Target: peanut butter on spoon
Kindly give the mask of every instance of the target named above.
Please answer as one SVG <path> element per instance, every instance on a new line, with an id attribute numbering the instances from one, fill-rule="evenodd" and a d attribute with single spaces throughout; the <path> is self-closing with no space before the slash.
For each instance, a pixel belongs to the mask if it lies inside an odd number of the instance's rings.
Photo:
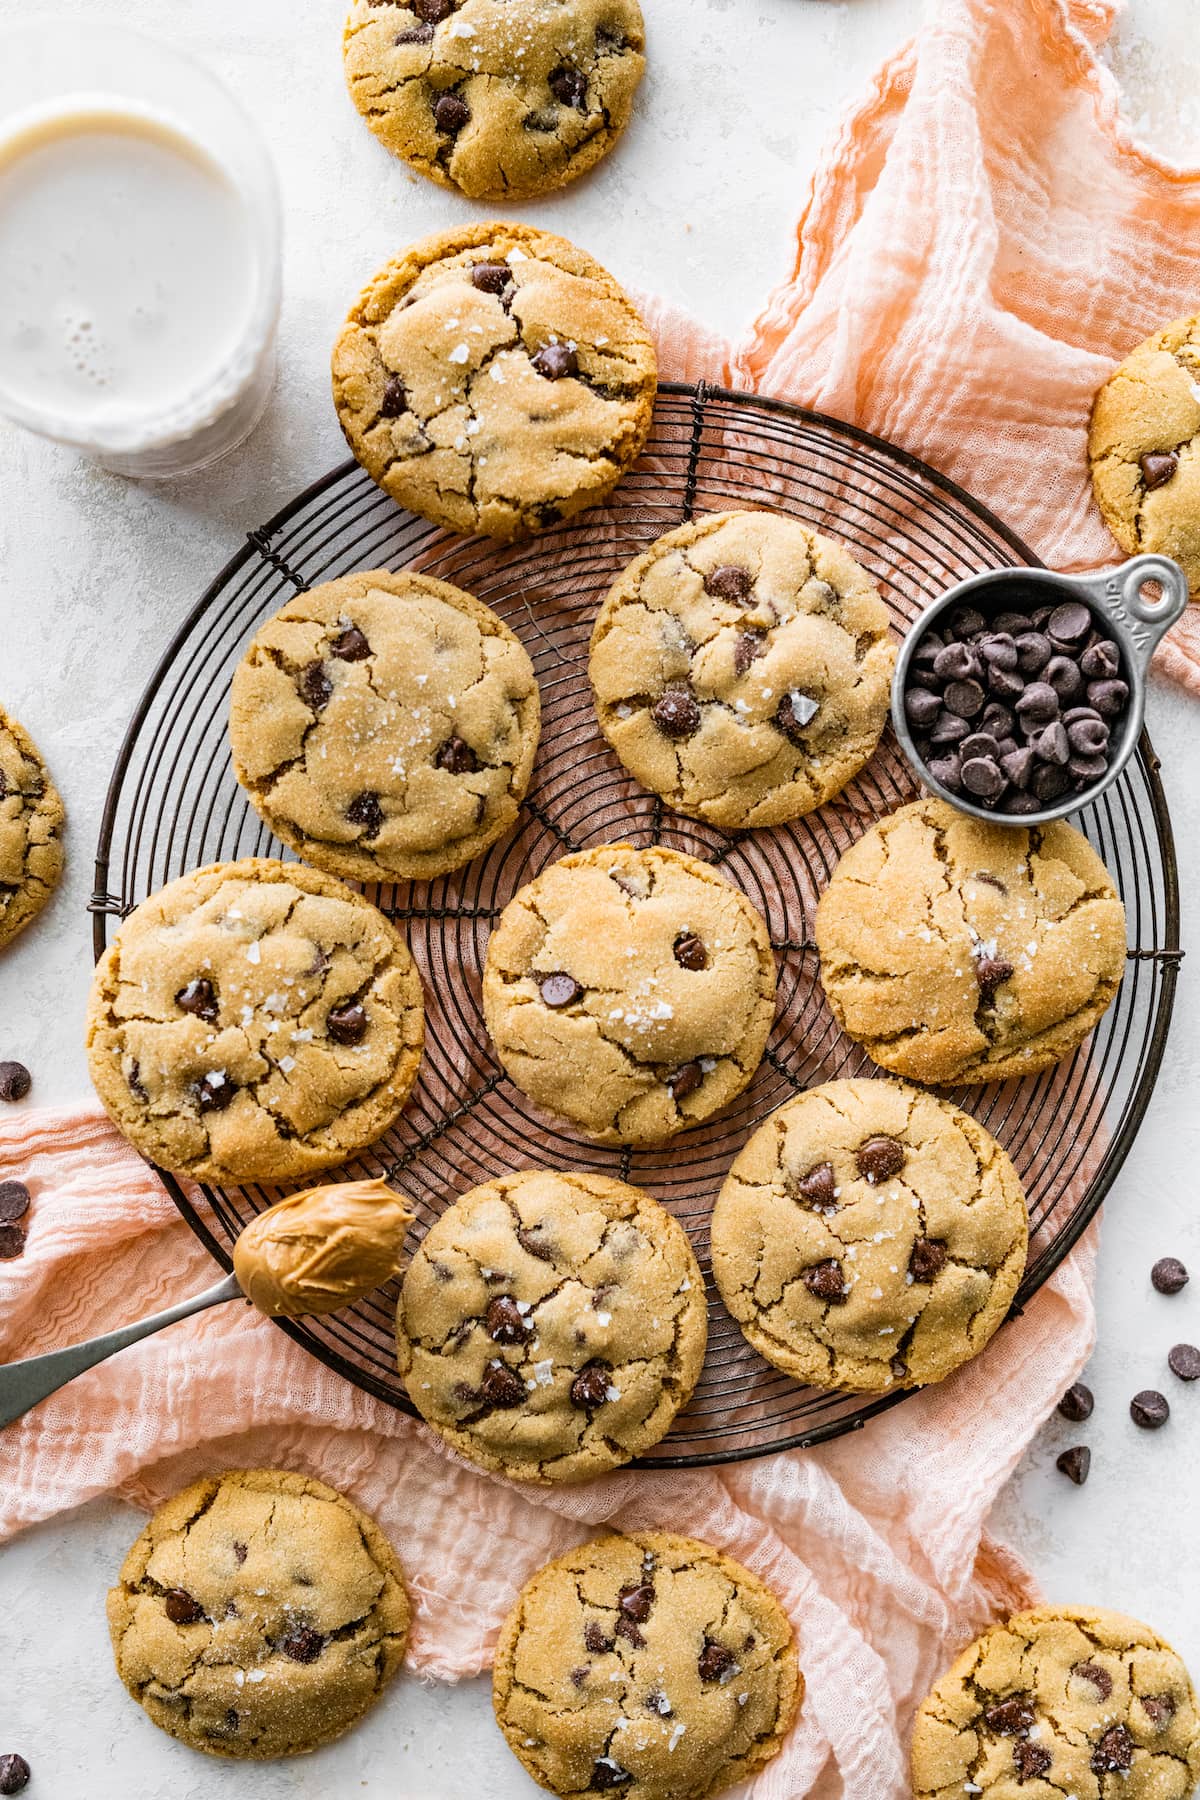
<path id="1" fill-rule="evenodd" d="M 290 1195 L 253 1219 L 240 1235 L 234 1247 L 234 1272 L 244 1294 L 261 1312 L 272 1317 L 293 1317 L 333 1311 L 353 1303 L 399 1271 L 404 1238 L 413 1215 L 399 1195 L 380 1179 L 318 1186 Z"/>

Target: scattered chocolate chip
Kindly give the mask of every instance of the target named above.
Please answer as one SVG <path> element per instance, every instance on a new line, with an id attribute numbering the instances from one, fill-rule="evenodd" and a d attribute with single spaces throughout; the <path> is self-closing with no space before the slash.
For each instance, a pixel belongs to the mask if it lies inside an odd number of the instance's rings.
<path id="1" fill-rule="evenodd" d="M 1189 1382 L 1200 1379 L 1200 1348 L 1187 1343 L 1180 1343 L 1172 1347 L 1168 1354 L 1168 1365 L 1172 1373 L 1182 1380 Z"/>
<path id="2" fill-rule="evenodd" d="M 633 1776 L 612 1758 L 605 1756 L 595 1760 L 589 1784 L 592 1789 L 605 1790 L 617 1787 L 633 1780 Z"/>
<path id="3" fill-rule="evenodd" d="M 20 1793 L 28 1784 L 31 1778 L 31 1769 L 26 1759 L 17 1753 L 0 1754 L 0 1795 L 11 1796 Z"/>
<path id="4" fill-rule="evenodd" d="M 553 70 L 548 77 L 548 86 L 554 95 L 562 104 L 582 110 L 586 109 L 587 80 L 582 72 L 568 65 L 563 64 Z"/>
<path id="5" fill-rule="evenodd" d="M 471 116 L 469 106 L 456 92 L 444 92 L 438 98 L 433 107 L 433 116 L 438 129 L 448 134 L 457 134 L 469 121 Z"/>
<path id="6" fill-rule="evenodd" d="M 932 1282 L 945 1266 L 948 1254 L 945 1244 L 937 1239 L 920 1238 L 915 1241 L 909 1260 L 908 1271 L 916 1282 L 923 1283 Z"/>
<path id="7" fill-rule="evenodd" d="M 399 378 L 393 375 L 389 377 L 386 383 L 380 407 L 380 417 L 393 418 L 401 415 L 408 410 L 409 402 L 406 390 Z"/>
<path id="8" fill-rule="evenodd" d="M 1056 1459 L 1056 1467 L 1076 1485 L 1081 1487 L 1086 1482 L 1090 1470 L 1091 1452 L 1086 1445 L 1078 1445 L 1064 1450 Z"/>
<path id="9" fill-rule="evenodd" d="M 575 352 L 564 343 L 550 342 L 541 347 L 531 359 L 533 368 L 539 375 L 548 380 L 555 381 L 576 375 L 578 368 L 578 358 Z"/>
<path id="10" fill-rule="evenodd" d="M 1169 481 L 1175 475 L 1178 465 L 1178 456 L 1175 452 L 1157 453 L 1150 452 L 1143 455 L 1138 459 L 1145 487 L 1149 490 L 1155 489 Z"/>
<path id="11" fill-rule="evenodd" d="M 592 1410 L 607 1402 L 611 1373 L 607 1365 L 599 1362 L 593 1362 L 584 1366 L 575 1377 L 570 1387 L 570 1398 L 573 1405 L 584 1410 Z"/>
<path id="12" fill-rule="evenodd" d="M 531 1335 L 531 1328 L 524 1319 L 513 1296 L 506 1294 L 491 1298 L 486 1309 L 485 1322 L 487 1334 L 492 1340 L 502 1345 L 511 1345 L 526 1342 Z"/>
<path id="13" fill-rule="evenodd" d="M 815 699 L 799 690 L 790 690 L 782 699 L 775 715 L 774 722 L 778 730 L 792 742 L 801 744 L 803 732 L 816 716 L 819 710 L 819 704 Z"/>
<path id="14" fill-rule="evenodd" d="M 698 1671 L 702 1681 L 709 1682 L 719 1681 L 730 1674 L 736 1668 L 736 1659 L 728 1649 L 713 1640 L 706 1638 L 698 1660 Z"/>
<path id="15" fill-rule="evenodd" d="M 218 1015 L 218 1003 L 213 984 L 207 978 L 199 977 L 192 980 L 175 994 L 175 1003 L 185 1012 L 208 1022 L 214 1021 Z"/>
<path id="16" fill-rule="evenodd" d="M 662 733 L 671 739 L 682 739 L 693 735 L 699 727 L 701 720 L 700 710 L 694 698 L 684 689 L 669 689 L 659 698 L 651 709 L 651 716 L 655 724 Z"/>
<path id="17" fill-rule="evenodd" d="M 1072 1674 L 1092 1686 L 1102 1702 L 1106 1700 L 1112 1695 L 1113 1681 L 1107 1670 L 1096 1663 L 1084 1661 L 1073 1665 Z"/>
<path id="18" fill-rule="evenodd" d="M 833 1258 L 828 1258 L 808 1267 L 801 1272 L 801 1278 L 811 1294 L 818 1299 L 835 1304 L 843 1304 L 848 1298 L 849 1290 L 846 1284 L 841 1263 Z"/>
<path id="19" fill-rule="evenodd" d="M 749 570 L 739 565 L 721 565 L 708 572 L 704 579 L 705 593 L 735 603 L 743 603 L 750 598 L 752 589 L 752 578 Z"/>
<path id="20" fill-rule="evenodd" d="M 575 1003 L 582 997 L 585 988 L 570 975 L 561 971 L 547 974 L 539 979 L 539 994 L 544 1004 L 553 1009 L 560 1009 Z"/>
<path id="21" fill-rule="evenodd" d="M 196 1090 L 198 1105 L 201 1112 L 225 1110 L 231 1103 L 237 1091 L 236 1086 L 222 1070 L 212 1070 L 205 1073 L 197 1084 Z"/>
<path id="22" fill-rule="evenodd" d="M 0 1260 L 11 1260 L 21 1255 L 25 1249 L 27 1238 L 26 1229 L 19 1223 L 2 1223 L 0 1227 Z"/>
<path id="23" fill-rule="evenodd" d="M 602 1654 L 611 1652 L 614 1646 L 612 1637 L 606 1634 L 602 1626 L 597 1621 L 589 1621 L 585 1624 L 583 1636 L 585 1646 L 592 1654 Z"/>
<path id="24" fill-rule="evenodd" d="M 1177 1710 L 1177 1704 L 1173 1696 L 1166 1694 L 1155 1696 L 1142 1696 L 1140 1702 L 1143 1710 L 1156 1732 L 1162 1732 L 1167 1729 Z"/>
<path id="25" fill-rule="evenodd" d="M 1177 1259 L 1170 1256 L 1157 1260 L 1151 1271 L 1151 1283 L 1159 1293 L 1165 1295 L 1176 1295 L 1188 1282 L 1189 1278 L 1187 1268 Z"/>
<path id="26" fill-rule="evenodd" d="M 490 1407 L 509 1408 L 520 1404 L 526 1399 L 526 1389 L 523 1381 L 505 1363 L 493 1360 L 486 1367 L 480 1380 L 480 1392 L 483 1399 Z"/>
<path id="27" fill-rule="evenodd" d="M 618 1606 L 621 1613 L 638 1624 L 644 1623 L 648 1617 L 655 1598 L 655 1590 L 652 1584 L 644 1583 L 639 1585 L 624 1587 L 618 1593 Z"/>
<path id="28" fill-rule="evenodd" d="M 1025 1739 L 1019 1739 L 1013 1746 L 1014 1765 L 1019 1786 L 1027 1780 L 1043 1776 L 1052 1766 L 1052 1757 L 1050 1752 L 1044 1745 Z"/>
<path id="29" fill-rule="evenodd" d="M 1155 1430 L 1160 1428 L 1169 1420 L 1170 1408 L 1165 1396 L 1155 1390 L 1143 1390 L 1136 1394 L 1130 1403 L 1130 1414 L 1135 1424 L 1145 1430 Z"/>
<path id="30" fill-rule="evenodd" d="M 1026 1734 L 1036 1722 L 1036 1715 L 1028 1694 L 1017 1694 L 984 1708 L 983 1721 L 994 1734 L 1005 1736 L 1020 1736 Z"/>
<path id="31" fill-rule="evenodd" d="M 365 635 L 358 627 L 352 625 L 345 629 L 332 641 L 331 648 L 332 654 L 340 660 L 352 662 L 363 660 L 370 654 L 370 645 Z"/>
<path id="32" fill-rule="evenodd" d="M 693 1093 L 701 1086 L 704 1076 L 704 1072 L 699 1061 L 694 1060 L 684 1064 L 675 1069 L 667 1078 L 666 1084 L 674 1102 L 678 1105 L 679 1101 Z"/>
<path id="33" fill-rule="evenodd" d="M 472 283 L 477 290 L 495 295 L 500 295 L 514 279 L 511 268 L 505 263 L 486 262 L 473 265 L 471 272 Z"/>
<path id="34" fill-rule="evenodd" d="M 813 1166 L 807 1173 L 796 1180 L 795 1189 L 798 1196 L 804 1203 L 819 1212 L 829 1212 L 837 1209 L 837 1193 L 834 1169 L 830 1162 L 826 1161 Z"/>
<path id="35" fill-rule="evenodd" d="M 1094 1409 L 1094 1397 L 1091 1390 L 1081 1382 L 1077 1382 L 1068 1389 L 1059 1402 L 1057 1409 L 1061 1416 L 1073 1422 L 1084 1422 L 1090 1417 Z"/>
<path id="36" fill-rule="evenodd" d="M 1126 1771 L 1133 1765 L 1134 1743 L 1127 1727 L 1123 1724 L 1116 1724 L 1106 1730 L 1094 1748 L 1090 1761 L 1091 1770 L 1097 1774 Z"/>
<path id="37" fill-rule="evenodd" d="M 736 675 L 741 676 L 745 675 L 753 662 L 764 654 L 766 646 L 766 632 L 747 630 L 739 633 L 734 649 L 734 666 Z"/>
<path id="38" fill-rule="evenodd" d="M 361 1002 L 354 1001 L 331 1008 L 326 1018 L 326 1033 L 333 1041 L 343 1046 L 351 1046 L 360 1042 L 366 1033 L 368 1022 L 368 1016 Z"/>
<path id="39" fill-rule="evenodd" d="M 888 1179 L 899 1173 L 905 1163 L 907 1153 L 904 1146 L 895 1138 L 884 1135 L 875 1135 L 860 1144 L 855 1154 L 856 1164 L 861 1175 L 871 1184 Z"/>
<path id="40" fill-rule="evenodd" d="M 301 696 L 314 711 L 320 712 L 327 703 L 332 693 L 332 684 L 321 661 L 317 660 L 309 663 L 302 671 L 296 683 Z"/>
<path id="41" fill-rule="evenodd" d="M 21 1100 L 31 1091 L 32 1079 L 29 1070 L 18 1061 L 1 1061 L 0 1066 L 0 1101 L 8 1102 Z"/>
<path id="42" fill-rule="evenodd" d="M 25 1184 L 16 1180 L 7 1180 L 0 1183 L 0 1224 L 13 1224 L 24 1216 L 30 1206 L 30 1193 Z"/>
<path id="43" fill-rule="evenodd" d="M 383 825 L 383 813 L 378 793 L 368 790 L 357 795 L 351 802 L 346 811 L 348 821 L 363 828 L 363 837 L 369 839 L 377 836 Z"/>
<path id="44" fill-rule="evenodd" d="M 326 1643 L 325 1637 L 313 1628 L 301 1626 L 293 1629 L 278 1642 L 277 1647 L 285 1656 L 298 1663 L 310 1664 L 316 1660 L 321 1653 Z"/>
<path id="45" fill-rule="evenodd" d="M 435 767 L 455 775 L 476 772 L 479 768 L 479 763 L 474 751 L 460 736 L 452 735 L 438 749 L 434 758 Z"/>
<path id="46" fill-rule="evenodd" d="M 998 988 L 1010 979 L 1015 971 L 1013 965 L 1002 957 L 980 956 L 975 959 L 975 974 L 980 993 L 982 1004 L 989 1004 L 993 1001 Z"/>
<path id="47" fill-rule="evenodd" d="M 202 1606 L 190 1593 L 181 1588 L 171 1588 L 164 1593 L 164 1610 L 169 1620 L 176 1625 L 186 1625 L 198 1622 L 204 1619 L 206 1615 Z"/>
<path id="48" fill-rule="evenodd" d="M 684 932 L 675 938 L 673 949 L 674 958 L 681 967 L 693 972 L 701 971 L 707 967 L 708 957 L 704 942 L 694 933 Z"/>

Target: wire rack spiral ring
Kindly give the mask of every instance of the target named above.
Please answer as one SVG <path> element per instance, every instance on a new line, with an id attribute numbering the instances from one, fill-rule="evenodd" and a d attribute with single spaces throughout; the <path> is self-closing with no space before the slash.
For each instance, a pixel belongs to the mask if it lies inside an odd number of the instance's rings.
<path id="1" fill-rule="evenodd" d="M 646 1187 L 686 1224 L 708 1278 L 708 1216 L 727 1167 L 755 1124 L 796 1092 L 822 1079 L 873 1071 L 867 1057 L 838 1032 L 821 993 L 809 935 L 813 907 L 845 844 L 917 791 L 890 732 L 862 776 L 819 813 L 774 830 L 731 834 L 678 817 L 627 777 L 596 730 L 585 660 L 594 609 L 618 570 L 663 532 L 696 515 L 745 505 L 774 507 L 842 540 L 878 580 L 898 631 L 951 583 L 990 567 L 1035 565 L 1033 554 L 970 496 L 903 451 L 835 420 L 759 397 L 664 383 L 646 453 L 606 504 L 531 541 L 509 546 L 454 537 L 397 508 L 352 461 L 330 472 L 256 532 L 210 586 L 167 650 L 135 713 L 114 771 L 101 828 L 92 911 L 97 956 L 114 922 L 167 881 L 204 863 L 281 852 L 232 777 L 226 730 L 230 679 L 251 635 L 294 592 L 359 569 L 415 567 L 475 592 L 519 633 L 535 663 L 544 707 L 541 748 L 518 828 L 462 872 L 430 882 L 366 890 L 406 932 L 425 981 L 428 1043 L 417 1089 L 394 1129 L 344 1168 L 345 1179 L 384 1174 L 412 1200 L 419 1235 L 458 1193 L 507 1169 L 542 1165 L 616 1173 Z M 479 980 L 490 926 L 517 888 L 566 851 L 615 840 L 668 844 L 719 865 L 765 915 L 778 956 L 780 1005 L 765 1057 L 751 1088 L 728 1113 L 654 1151 L 598 1149 L 533 1110 L 495 1062 L 482 1021 Z M 1112 871 L 1128 912 L 1129 960 L 1117 1000 L 1087 1043 L 1061 1069 L 1023 1082 L 951 1092 L 1012 1154 L 1029 1196 L 1033 1240 L 1017 1313 L 1076 1242 L 1121 1167 L 1148 1101 L 1163 1053 L 1179 962 L 1177 874 L 1170 827 L 1153 753 L 1145 736 L 1123 778 L 1077 820 Z M 769 1367 L 746 1344 L 710 1289 L 710 1350 L 692 1403 L 645 1462 L 661 1468 L 731 1460 L 838 1436 L 904 1396 L 879 1401 L 803 1388 Z M 394 1283 L 344 1312 L 283 1327 L 311 1352 L 377 1397 L 412 1412 L 393 1360 Z M 225 1268 L 239 1229 L 282 1190 L 199 1187 L 162 1176 L 181 1213 Z"/>

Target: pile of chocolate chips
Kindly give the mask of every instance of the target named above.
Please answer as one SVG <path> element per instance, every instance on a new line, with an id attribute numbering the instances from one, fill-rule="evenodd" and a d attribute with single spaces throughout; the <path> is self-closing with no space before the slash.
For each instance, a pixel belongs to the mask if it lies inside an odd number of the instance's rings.
<path id="1" fill-rule="evenodd" d="M 908 670 L 903 706 L 918 756 L 939 786 L 980 806 L 1011 815 L 1029 815 L 1091 788 L 1106 772 L 1130 697 L 1118 646 L 1098 629 L 1087 605 L 1070 601 L 1054 607 L 1036 605 L 1026 612 L 1004 611 L 989 620 L 968 604 L 951 611 L 944 630 L 928 630 L 916 646 Z"/>

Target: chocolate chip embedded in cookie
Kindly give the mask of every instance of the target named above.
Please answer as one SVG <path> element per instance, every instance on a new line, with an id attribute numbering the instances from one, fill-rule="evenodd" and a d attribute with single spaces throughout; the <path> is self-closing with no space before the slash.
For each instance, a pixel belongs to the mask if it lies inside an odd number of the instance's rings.
<path id="1" fill-rule="evenodd" d="M 914 1800 L 942 1800 L 962 1792 L 1008 1800 L 1030 1783 L 1033 1794 L 1121 1795 L 1122 1800 L 1188 1800 L 1200 1778 L 1200 1723 L 1190 1677 L 1177 1655 L 1151 1629 L 1117 1613 L 1079 1607 L 1045 1607 L 1017 1614 L 990 1629 L 963 1652 L 918 1709 L 911 1746 Z"/>
<path id="2" fill-rule="evenodd" d="M 403 1658 L 411 1618 L 399 1559 L 374 1522 L 347 1499 L 311 1477 L 275 1470 L 234 1470 L 198 1481 L 159 1508 L 132 1547 L 108 1599 L 108 1621 L 119 1676 L 156 1725 L 193 1748 L 215 1755 L 256 1760 L 305 1753 L 343 1734 L 376 1701 Z"/>
<path id="3" fill-rule="evenodd" d="M 345 73 L 352 99 L 368 125 L 388 150 L 434 180 L 474 198 L 526 199 L 556 189 L 595 165 L 615 143 L 628 122 L 644 67 L 642 14 L 634 0 L 406 0 L 353 0 L 344 32 Z"/>
<path id="4" fill-rule="evenodd" d="M 489 942 L 483 984 L 484 1014 L 497 1054 L 511 1078 L 532 1100 L 602 1143 L 656 1143 L 709 1117 L 734 1099 L 751 1081 L 767 1042 L 775 1007 L 775 966 L 765 923 L 746 898 L 708 865 L 671 850 L 611 845 L 568 855 L 521 889 L 505 909 Z M 682 937 L 688 944 L 683 960 L 675 952 Z"/>
<path id="5" fill-rule="evenodd" d="M 360 895 L 328 875 L 299 865 L 254 858 L 206 868 L 180 878 L 143 903 L 123 924 L 96 969 L 89 1003 L 87 1041 L 89 1071 L 107 1111 L 138 1150 L 159 1166 L 217 1182 L 278 1181 L 335 1165 L 380 1137 L 398 1114 L 416 1080 L 423 1040 L 421 982 L 406 946 L 389 921 Z M 349 1008 L 360 1009 L 363 1023 L 351 1041 L 331 1023 Z"/>
<path id="6" fill-rule="evenodd" d="M 824 990 L 838 1023 L 886 1070 L 929 1084 L 978 1083 L 1030 1076 L 1068 1056 L 1094 1027 L 1114 999 L 1125 965 L 1125 913 L 1105 867 L 1087 839 L 1062 821 L 1031 831 L 972 820 L 940 800 L 922 799 L 883 818 L 843 855 L 816 910 L 815 927 Z"/>
<path id="7" fill-rule="evenodd" d="M 59 880 L 63 863 L 62 834 L 65 816 L 62 801 L 37 748 L 21 725 L 0 708 L 0 948 L 13 939 L 43 908 Z"/>
<path id="8" fill-rule="evenodd" d="M 983 1348 L 1005 1317 L 1025 1267 L 1028 1233 L 1025 1202 L 1015 1170 L 1004 1151 L 975 1120 L 943 1100 L 893 1080 L 833 1081 L 800 1093 L 763 1123 L 734 1161 L 716 1202 L 711 1227 L 713 1272 L 726 1306 L 750 1344 L 777 1368 L 815 1386 L 875 1393 L 942 1380 Z"/>
<path id="9" fill-rule="evenodd" d="M 352 450 L 367 471 L 397 502 L 452 530 L 509 539 L 541 530 L 601 500 L 638 456 L 649 430 L 656 391 L 656 360 L 649 333 L 622 289 L 599 264 L 565 240 L 520 224 L 470 225 L 420 241 L 383 269 L 358 299 L 333 350 L 333 393 L 339 418 Z"/>
<path id="10" fill-rule="evenodd" d="M 885 607 L 873 581 L 844 548 L 789 518 L 767 512 L 729 512 L 684 525 L 659 539 L 617 578 L 601 608 L 592 633 L 589 668 L 601 730 L 629 771 L 677 810 L 725 828 L 778 824 L 810 811 L 838 793 L 873 753 L 886 721 L 894 651 Z"/>
<path id="11" fill-rule="evenodd" d="M 611 1791 L 634 1800 L 699 1800 L 751 1775 L 777 1754 L 793 1722 L 804 1691 L 790 1622 L 772 1593 L 743 1567 L 711 1546 L 663 1532 L 604 1537 L 581 1546 L 543 1568 L 527 1582 L 500 1634 L 492 1676 L 495 1715 L 509 1746 L 538 1783 L 558 1796 L 589 1796 Z"/>
<path id="12" fill-rule="evenodd" d="M 1095 395 L 1088 446 L 1094 492 L 1109 529 L 1126 552 L 1160 552 L 1176 559 L 1186 571 L 1193 598 L 1200 594 L 1200 316 L 1168 324 L 1134 350 Z"/>
<path id="13" fill-rule="evenodd" d="M 539 734 L 539 698 L 532 665 L 519 639 L 490 609 L 459 588 L 416 573 L 378 571 L 345 577 L 298 595 L 260 628 L 233 677 L 231 732 L 235 775 L 272 831 L 306 860 L 331 872 L 362 881 L 425 880 L 465 865 L 513 826 L 530 777 Z"/>
<path id="14" fill-rule="evenodd" d="M 437 1219 L 408 1265 L 397 1314 L 398 1364 L 411 1398 L 423 1417 L 458 1451 L 484 1467 L 518 1480 L 553 1483 L 586 1480 L 641 1454 L 665 1435 L 694 1388 L 704 1357 L 707 1327 L 704 1283 L 684 1230 L 662 1207 L 639 1189 L 602 1176 L 528 1170 L 487 1183 L 462 1196 Z"/>

